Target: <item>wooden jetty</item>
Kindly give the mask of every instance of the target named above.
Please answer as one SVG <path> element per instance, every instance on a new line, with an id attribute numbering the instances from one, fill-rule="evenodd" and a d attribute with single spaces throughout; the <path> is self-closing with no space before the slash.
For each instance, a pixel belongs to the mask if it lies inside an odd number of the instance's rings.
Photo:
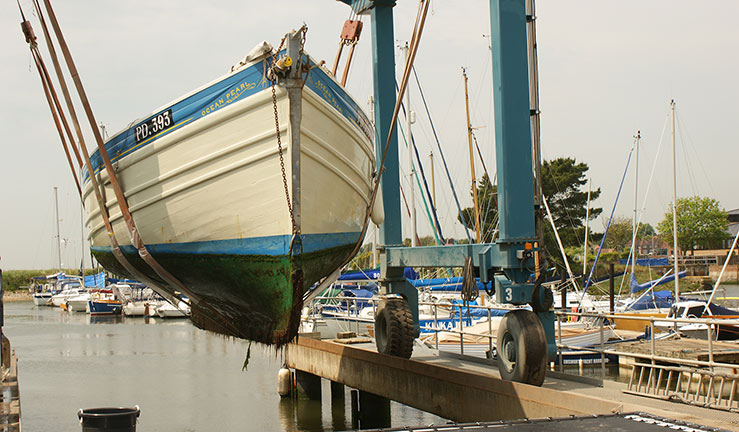
<path id="1" fill-rule="evenodd" d="M 2 390 L 0 393 L 0 431 L 5 432 L 20 432 L 21 428 L 21 412 L 18 379 L 17 360 L 15 351 L 11 349 L 7 338 L 3 336 L 2 345 L 2 355 L 3 363 L 0 369 L 2 376 Z"/>
<path id="2" fill-rule="evenodd" d="M 654 340 L 654 355 L 659 358 L 670 358 L 678 360 L 701 361 L 708 362 L 712 349 L 713 362 L 736 364 L 739 370 L 739 344 L 735 342 L 723 342 L 715 341 L 711 342 L 711 348 L 706 340 L 687 338 Z M 652 354 L 651 340 L 641 340 L 618 343 L 618 351 L 622 352 L 619 357 L 621 375 L 630 373 L 632 365 L 638 360 L 637 356 L 630 356 L 624 353 L 633 353 L 638 355 L 647 356 Z M 679 365 L 679 363 L 660 359 L 660 363 Z"/>

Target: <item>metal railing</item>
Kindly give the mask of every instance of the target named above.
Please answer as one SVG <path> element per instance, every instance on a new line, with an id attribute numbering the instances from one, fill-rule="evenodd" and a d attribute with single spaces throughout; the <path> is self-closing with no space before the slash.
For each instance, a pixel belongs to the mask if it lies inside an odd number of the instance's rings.
<path id="1" fill-rule="evenodd" d="M 601 375 L 605 378 L 605 367 L 604 360 L 606 354 L 631 356 L 637 359 L 649 360 L 654 365 L 657 361 L 675 363 L 700 367 L 707 367 L 711 371 L 718 367 L 734 369 L 739 368 L 737 364 L 718 362 L 714 361 L 713 337 L 718 325 L 734 325 L 739 326 L 739 320 L 733 319 L 672 318 L 630 316 L 628 315 L 579 312 L 555 311 L 559 323 L 563 317 L 578 317 L 596 319 L 600 319 L 601 342 L 599 346 L 586 348 L 580 347 L 572 347 L 561 343 L 561 324 L 558 339 L 558 354 L 560 358 L 560 370 L 562 370 L 562 363 L 561 359 L 562 349 L 576 349 L 582 351 L 601 353 Z M 657 356 L 655 322 L 666 323 L 672 323 L 675 330 L 678 323 L 698 324 L 706 325 L 706 330 L 708 353 L 708 361 L 680 358 L 661 355 Z M 649 354 L 606 348 L 602 335 L 605 323 L 603 319 L 618 320 L 649 321 L 649 332 L 650 350 Z"/>
<path id="2" fill-rule="evenodd" d="M 664 362 L 707 368 L 712 372 L 716 368 L 729 368 L 735 370 L 739 365 L 715 361 L 714 335 L 720 325 L 739 325 L 739 319 L 713 319 L 642 317 L 627 315 L 586 312 L 574 312 L 562 310 L 554 312 L 557 320 L 556 330 L 557 354 L 560 371 L 564 371 L 563 355 L 566 350 L 600 354 L 601 377 L 606 378 L 606 355 L 622 355 L 649 361 L 653 364 Z M 426 338 L 433 337 L 434 349 L 440 350 L 440 332 L 459 336 L 459 354 L 465 354 L 465 336 L 487 340 L 487 350 L 492 353 L 497 335 L 493 333 L 493 310 L 509 309 L 500 305 L 474 305 L 466 306 L 449 302 L 438 302 L 420 301 L 419 306 L 432 308 L 433 319 L 423 319 L 434 323 L 430 325 L 421 325 L 421 331 L 427 334 Z M 656 342 L 660 339 L 655 322 L 670 323 L 676 328 L 679 323 L 702 324 L 706 326 L 706 333 L 708 353 L 708 360 L 688 359 L 657 354 Z M 650 353 L 644 353 L 620 350 L 611 346 L 605 336 L 605 331 L 615 319 L 648 322 Z M 320 304 L 344 309 L 347 313 L 338 317 L 349 320 L 356 319 L 356 333 L 360 334 L 360 322 L 365 322 L 370 329 L 374 324 L 374 315 L 379 299 L 338 296 L 322 296 L 315 299 L 313 305 Z M 600 343 L 591 347 L 573 346 L 563 343 L 563 321 L 573 320 L 586 320 L 590 329 L 598 329 L 600 336 Z M 372 316 L 361 317 L 360 302 L 371 305 L 373 312 Z M 483 333 L 468 331 L 471 325 L 483 323 L 487 320 L 487 330 Z M 473 319 L 469 314 L 470 309 L 486 309 L 488 314 Z M 443 328 L 439 326 L 440 321 L 448 319 L 454 324 L 454 328 Z M 439 308 L 450 314 L 448 318 L 439 318 Z M 670 333 L 662 332 L 665 336 Z M 476 347 L 481 343 L 474 343 Z"/>
<path id="3" fill-rule="evenodd" d="M 725 256 L 720 257 L 716 255 L 699 255 L 695 256 L 678 256 L 678 263 L 682 265 L 711 265 L 718 264 L 724 260 Z M 668 257 L 668 261 L 671 265 L 674 261 L 674 256 Z"/>

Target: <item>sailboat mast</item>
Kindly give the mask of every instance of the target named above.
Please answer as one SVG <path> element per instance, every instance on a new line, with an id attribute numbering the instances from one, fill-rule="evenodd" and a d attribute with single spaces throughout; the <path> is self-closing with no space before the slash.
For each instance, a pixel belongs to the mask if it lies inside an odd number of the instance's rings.
<path id="1" fill-rule="evenodd" d="M 432 196 L 432 207 L 435 211 L 436 207 L 436 203 L 435 182 L 434 166 L 433 161 L 433 151 L 431 151 L 429 155 L 430 161 L 431 180 Z"/>
<path id="2" fill-rule="evenodd" d="M 464 66 L 462 72 L 464 80 L 465 92 L 465 100 L 467 123 L 467 128 L 470 160 L 472 183 L 473 197 L 474 203 L 476 242 L 480 243 L 481 239 L 480 232 L 480 222 L 476 181 L 472 136 L 472 129 L 470 121 L 468 87 L 468 80 Z"/>
<path id="3" fill-rule="evenodd" d="M 633 220 L 632 227 L 632 246 L 631 269 L 632 276 L 634 275 L 635 265 L 637 254 L 636 237 L 637 239 L 637 216 L 638 194 L 638 168 L 639 154 L 640 132 L 638 129 L 635 139 L 635 148 L 636 152 L 635 167 L 634 194 Z"/>
<path id="4" fill-rule="evenodd" d="M 670 103 L 671 111 L 671 128 L 672 150 L 673 174 L 673 204 L 672 208 L 673 216 L 673 246 L 675 286 L 675 300 L 676 302 L 680 301 L 680 296 L 678 270 L 678 245 L 677 222 L 676 210 L 677 204 L 676 167 L 676 156 L 675 133 L 675 103 L 672 99 Z"/>
<path id="5" fill-rule="evenodd" d="M 538 71 L 538 50 L 536 36 L 536 23 L 535 0 L 526 0 L 526 10 L 527 18 L 526 22 L 528 47 L 527 51 L 528 57 L 529 83 L 530 105 L 530 119 L 533 149 L 533 166 L 535 186 L 534 195 L 534 203 L 535 207 L 541 207 L 543 199 L 542 177 L 541 170 L 541 142 L 539 100 Z M 543 224 L 538 215 L 535 219 L 536 236 L 539 241 L 543 241 Z M 535 251 L 536 276 L 539 277 L 540 261 L 540 251 Z"/>
<path id="6" fill-rule="evenodd" d="M 582 271 L 583 276 L 586 274 L 587 266 L 588 249 L 589 227 L 590 202 L 591 198 L 591 180 L 589 177 L 588 182 L 588 190 L 586 211 L 585 226 L 584 252 L 583 261 L 583 273 Z"/>
<path id="7" fill-rule="evenodd" d="M 417 215 L 415 203 L 415 171 L 413 161 L 413 143 L 411 127 L 413 122 L 413 118 L 410 106 L 410 86 L 407 86 L 405 93 L 406 99 L 405 103 L 406 109 L 407 131 L 407 142 L 409 173 L 409 186 L 410 190 L 409 194 L 411 219 L 411 246 L 418 246 L 417 235 Z M 404 48 L 407 64 L 409 53 L 409 49 L 407 41 Z"/>
<path id="8" fill-rule="evenodd" d="M 58 187 L 54 186 L 55 204 L 55 208 L 56 230 L 57 246 L 58 256 L 58 271 L 61 272 L 62 270 L 61 246 L 60 229 L 59 219 L 58 192 Z"/>

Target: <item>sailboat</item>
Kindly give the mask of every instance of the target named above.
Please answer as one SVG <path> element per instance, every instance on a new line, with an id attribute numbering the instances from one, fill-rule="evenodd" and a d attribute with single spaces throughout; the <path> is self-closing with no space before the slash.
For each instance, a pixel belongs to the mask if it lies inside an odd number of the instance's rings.
<path id="1" fill-rule="evenodd" d="M 373 130 L 365 113 L 325 67 L 301 51 L 298 57 L 292 57 L 264 41 L 222 76 L 158 108 L 108 139 L 105 146 L 148 254 L 180 282 L 191 300 L 193 322 L 204 328 L 265 343 L 286 343 L 297 333 L 303 290 L 344 264 L 362 238 L 363 225 L 369 212 L 374 165 Z M 125 234 L 120 236 L 122 253 L 136 271 L 132 272 L 115 255 L 89 176 L 85 171 L 83 192 L 93 255 L 108 271 L 141 281 L 143 276 L 168 293 L 182 291 L 143 261 Z M 116 196 L 100 151 L 91 154 L 92 172 L 105 187 L 105 196 Z M 128 227 L 117 202 L 108 202 L 107 208 L 114 233 L 125 233 Z M 297 81 L 287 75 L 293 64 L 299 72 Z"/>
<path id="2" fill-rule="evenodd" d="M 35 305 L 39 306 L 48 305 L 52 305 L 51 300 L 54 293 L 53 287 L 57 281 L 62 278 L 61 241 L 59 221 L 58 189 L 55 185 L 54 190 L 55 216 L 57 256 L 58 262 L 58 275 L 59 279 L 57 277 L 35 278 L 32 287 L 32 299 Z M 53 278 L 54 284 L 46 283 L 43 284 L 35 282 L 41 280 L 48 281 Z"/>
<path id="3" fill-rule="evenodd" d="M 636 241 L 638 225 L 637 218 L 637 199 L 638 167 L 635 172 L 634 211 L 632 243 L 632 250 L 630 255 L 631 273 L 630 283 L 632 294 L 646 288 L 646 292 L 634 301 L 627 304 L 618 314 L 632 317 L 639 316 L 642 320 L 616 318 L 614 322 L 619 329 L 642 331 L 649 324 L 652 317 L 665 317 L 670 311 L 673 302 L 680 302 L 679 279 L 686 276 L 686 272 L 679 272 L 679 261 L 677 233 L 677 202 L 675 124 L 675 101 L 670 100 L 672 157 L 672 172 L 673 194 L 672 208 L 673 222 L 673 263 L 672 276 L 667 272 L 660 278 L 641 285 L 636 281 L 634 270 L 636 263 Z M 674 298 L 665 292 L 658 293 L 653 291 L 653 287 L 674 280 Z M 637 152 L 637 168 L 640 133 L 637 132 L 635 144 Z"/>

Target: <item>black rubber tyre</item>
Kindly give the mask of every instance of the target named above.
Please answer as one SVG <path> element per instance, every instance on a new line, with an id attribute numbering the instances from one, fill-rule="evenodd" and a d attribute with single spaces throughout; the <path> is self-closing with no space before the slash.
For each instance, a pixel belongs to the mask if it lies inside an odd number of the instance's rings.
<path id="1" fill-rule="evenodd" d="M 413 349 L 414 335 L 414 328 L 412 314 L 406 300 L 402 298 L 387 298 L 380 301 L 375 314 L 375 336 L 378 352 L 404 358 L 410 358 Z"/>
<path id="2" fill-rule="evenodd" d="M 497 347 L 499 371 L 503 379 L 534 385 L 541 386 L 545 378 L 547 362 L 547 345 L 544 329 L 537 315 L 531 311 L 522 309 L 509 312 L 502 319 L 499 326 L 497 338 Z"/>

